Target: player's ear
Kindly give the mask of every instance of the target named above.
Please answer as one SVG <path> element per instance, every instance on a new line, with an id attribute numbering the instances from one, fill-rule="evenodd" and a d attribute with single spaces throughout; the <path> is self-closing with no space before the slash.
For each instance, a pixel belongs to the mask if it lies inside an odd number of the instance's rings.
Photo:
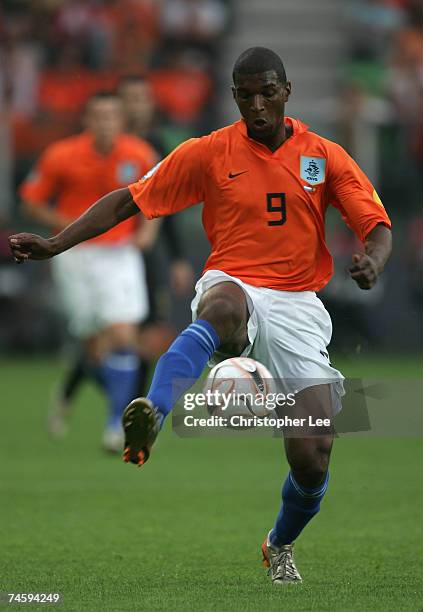
<path id="1" fill-rule="evenodd" d="M 287 81 L 285 85 L 283 87 L 283 92 L 284 102 L 287 102 L 290 96 L 291 92 L 291 82 L 289 81 Z"/>
<path id="2" fill-rule="evenodd" d="M 231 89 L 234 100 L 236 101 L 236 88 L 233 86 L 231 86 Z"/>

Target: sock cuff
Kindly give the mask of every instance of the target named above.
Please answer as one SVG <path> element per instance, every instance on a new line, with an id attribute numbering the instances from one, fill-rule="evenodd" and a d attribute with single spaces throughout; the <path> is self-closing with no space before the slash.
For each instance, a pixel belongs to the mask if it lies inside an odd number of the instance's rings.
<path id="1" fill-rule="evenodd" d="M 203 344 L 210 354 L 213 354 L 220 344 L 220 340 L 218 335 L 212 324 L 211 325 L 207 320 L 198 319 L 188 327 L 181 333 L 195 336 L 197 339 L 201 340 Z"/>
<path id="2" fill-rule="evenodd" d="M 102 365 L 114 370 L 123 371 L 131 371 L 139 368 L 139 355 L 133 350 L 127 349 L 125 350 L 121 350 L 110 352 L 105 358 Z"/>
<path id="3" fill-rule="evenodd" d="M 329 472 L 326 473 L 325 479 L 323 483 L 316 488 L 307 488 L 301 485 L 296 481 L 291 472 L 290 472 L 288 477 L 291 484 L 299 495 L 306 498 L 317 498 L 322 497 L 325 493 L 327 489 L 329 480 Z"/>

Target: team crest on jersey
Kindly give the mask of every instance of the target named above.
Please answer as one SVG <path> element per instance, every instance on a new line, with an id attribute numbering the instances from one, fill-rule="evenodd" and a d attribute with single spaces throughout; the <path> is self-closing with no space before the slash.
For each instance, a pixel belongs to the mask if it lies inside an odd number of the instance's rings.
<path id="1" fill-rule="evenodd" d="M 159 162 L 152 168 L 141 178 L 141 182 L 145 182 L 147 180 L 152 176 L 153 176 L 160 166 L 162 162 Z"/>
<path id="2" fill-rule="evenodd" d="M 117 169 L 117 179 L 120 184 L 126 184 L 131 183 L 136 181 L 139 176 L 139 165 L 135 162 L 129 161 L 125 161 L 118 164 Z"/>
<path id="3" fill-rule="evenodd" d="M 325 181 L 326 158 L 313 157 L 301 156 L 300 165 L 300 175 L 303 180 L 312 185 L 317 185 Z"/>

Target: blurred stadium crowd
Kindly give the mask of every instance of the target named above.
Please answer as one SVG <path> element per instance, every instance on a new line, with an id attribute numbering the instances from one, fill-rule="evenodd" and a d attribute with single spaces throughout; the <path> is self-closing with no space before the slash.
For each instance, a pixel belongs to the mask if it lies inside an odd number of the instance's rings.
<path id="1" fill-rule="evenodd" d="M 11 121 L 13 149 L 15 157 L 15 181 L 21 179 L 37 155 L 48 143 L 71 134 L 80 128 L 81 114 L 87 99 L 95 91 L 115 88 L 122 75 L 144 74 L 152 85 L 158 112 L 157 122 L 163 130 L 170 128 L 171 135 L 166 133 L 167 152 L 180 140 L 213 127 L 213 115 L 214 67 L 219 47 L 219 41 L 228 23 L 228 8 L 222 0 L 164 0 L 159 2 L 152 0 L 14 0 L 3 2 L 0 11 L 1 60 L 0 93 L 3 105 L 7 105 Z"/>
<path id="2" fill-rule="evenodd" d="M 347 67 L 347 79 L 346 98 L 351 121 L 360 116 L 381 125 L 390 125 L 397 129 L 395 146 L 400 166 L 399 174 L 401 178 L 400 192 L 404 200 L 403 205 L 418 212 L 421 207 L 421 173 L 423 162 L 423 3 L 419 0 L 355 0 L 349 4 L 350 37 L 349 48 L 350 61 Z M 409 179 L 411 190 L 404 193 L 404 177 Z M 392 154 L 389 143 L 385 143 L 386 155 Z M 390 173 L 385 174 L 384 182 L 388 182 Z M 419 177 L 419 189 L 414 188 Z"/>
<path id="3" fill-rule="evenodd" d="M 144 75 L 151 87 L 156 108 L 147 131 L 162 156 L 170 151 L 181 141 L 220 126 L 225 112 L 217 103 L 223 59 L 222 46 L 244 4 L 239 0 L 5 0 L 0 4 L 0 177 L 2 186 L 0 202 L 0 351 L 55 349 L 63 342 L 63 321 L 50 315 L 55 309 L 47 266 L 32 264 L 19 268 L 10 261 L 4 238 L 13 230 L 32 227 L 30 223 L 20 217 L 17 187 L 30 170 L 38 155 L 49 143 L 81 130 L 84 105 L 94 91 L 116 88 L 122 76 Z M 344 89 L 339 91 L 341 114 L 338 139 L 370 175 L 395 222 L 397 254 L 378 289 L 368 295 L 356 289 L 344 273 L 354 246 L 354 238 L 337 225 L 330 245 L 338 261 L 336 276 L 323 295 L 334 318 L 338 351 L 367 344 L 372 348 L 420 348 L 423 340 L 423 50 L 423 0 L 349 0 L 345 2 L 346 50 Z M 284 5 L 279 1 L 282 37 Z M 396 331 L 388 326 L 393 317 L 399 323 Z M 198 253 L 207 248 L 198 237 Z M 224 65 L 225 79 L 231 69 Z"/>
<path id="4" fill-rule="evenodd" d="M 0 89 L 2 142 L 0 156 L 0 172 L 4 188 L 0 197 L 1 258 L 0 277 L 0 349 L 16 350 L 58 347 L 63 341 L 63 322 L 58 314 L 47 266 L 30 265 L 18 270 L 10 263 L 5 240 L 10 228 L 34 226 L 23 217 L 19 204 L 18 188 L 48 144 L 76 133 L 82 129 L 86 102 L 93 93 L 100 91 L 114 91 L 124 82 L 122 90 L 131 131 L 151 142 L 161 158 L 183 140 L 209 131 L 217 125 L 215 92 L 217 88 L 215 68 L 218 64 L 220 41 L 230 22 L 230 3 L 223 0 L 39 0 L 11 0 L 0 5 Z M 174 256 L 181 257 L 180 244 L 169 226 L 168 239 Z M 138 76 L 146 79 L 143 91 Z"/>
<path id="5" fill-rule="evenodd" d="M 359 291 L 349 280 L 345 273 L 354 245 L 354 236 L 343 226 L 336 225 L 336 230 L 332 235 L 331 249 L 335 257 L 335 276 L 323 294 L 329 309 L 334 315 L 335 330 L 334 345 L 340 350 L 354 348 L 422 349 L 423 343 L 423 47 L 423 0 L 349 0 L 346 4 L 346 60 L 344 68 L 345 86 L 341 101 L 341 119 L 340 142 L 359 162 L 376 186 L 394 222 L 394 254 L 387 271 L 374 291 L 368 293 Z"/>

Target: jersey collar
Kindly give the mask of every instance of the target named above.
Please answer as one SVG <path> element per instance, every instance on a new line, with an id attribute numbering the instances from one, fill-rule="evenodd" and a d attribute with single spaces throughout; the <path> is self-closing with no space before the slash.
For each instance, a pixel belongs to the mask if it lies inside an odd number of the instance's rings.
<path id="1" fill-rule="evenodd" d="M 106 155 L 103 155 L 97 151 L 94 145 L 94 139 L 92 134 L 88 130 L 84 130 L 80 135 L 81 141 L 83 142 L 84 146 L 88 152 L 103 159 L 108 157 L 114 154 L 118 149 L 120 142 L 119 136 L 116 137 L 112 148 Z"/>
<path id="2" fill-rule="evenodd" d="M 302 133 L 308 131 L 309 126 L 298 119 L 292 118 L 285 115 L 285 125 L 290 125 L 293 131 L 291 136 L 289 140 Z M 242 118 L 236 122 L 235 121 L 235 126 L 248 141 L 268 151 L 270 155 L 274 154 L 264 145 L 252 139 L 248 136 L 246 121 Z M 278 149 L 275 153 L 277 153 Z"/>

